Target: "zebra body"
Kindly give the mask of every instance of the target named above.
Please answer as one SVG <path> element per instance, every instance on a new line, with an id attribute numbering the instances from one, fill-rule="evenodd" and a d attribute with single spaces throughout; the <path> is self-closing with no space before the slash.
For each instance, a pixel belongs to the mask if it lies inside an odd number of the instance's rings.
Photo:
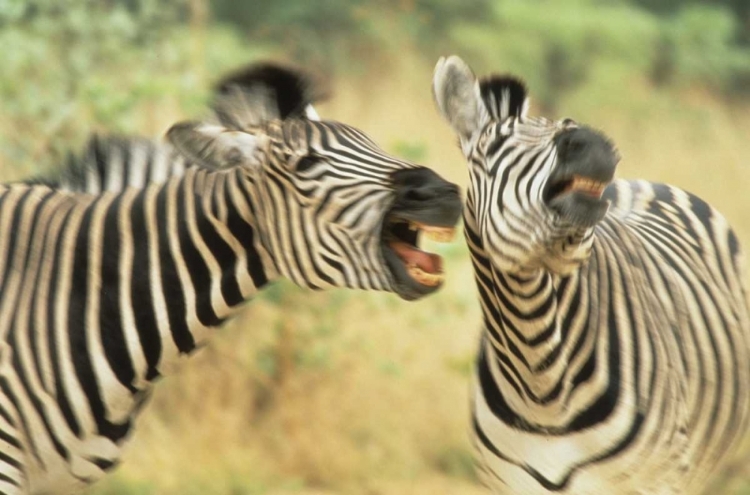
<path id="1" fill-rule="evenodd" d="M 21 487 L 35 493 L 68 493 L 94 480 L 119 460 L 121 443 L 129 432 L 136 412 L 150 390 L 150 384 L 205 341 L 209 329 L 219 325 L 241 303 L 276 275 L 272 267 L 264 267 L 257 242 L 243 245 L 226 225 L 240 220 L 250 203 L 240 201 L 230 212 L 226 205 L 243 195 L 237 171 L 211 178 L 206 171 L 196 171 L 171 180 L 161 187 L 81 197 L 42 187 L 15 186 L 2 190 L 0 233 L 12 242 L 4 247 L 11 261 L 0 266 L 3 350 L 2 395 L 3 438 L 13 447 L 2 460 L 3 494 Z M 186 261 L 188 251 L 202 261 L 205 280 L 190 280 L 196 270 Z M 226 204 L 207 205 L 216 186 L 228 191 Z M 197 227 L 215 229 L 211 237 L 202 238 Z M 220 249 L 213 252 L 206 243 L 221 243 Z M 217 214 L 222 206 L 227 212 L 223 222 Z M 244 225 L 248 233 L 254 231 L 252 222 Z M 29 228 L 16 228 L 14 219 Z"/>
<path id="2" fill-rule="evenodd" d="M 257 84 L 257 68 L 244 72 L 234 85 L 243 102 L 217 102 L 218 122 L 177 124 L 168 135 L 175 149 L 136 139 L 99 140 L 100 160 L 85 158 L 77 171 L 98 164 L 122 168 L 118 156 L 145 156 L 151 161 L 174 157 L 185 164 L 154 181 L 140 176 L 141 187 L 104 186 L 105 169 L 72 183 L 0 185 L 0 486 L 0 494 L 77 492 L 116 465 L 139 412 L 155 382 L 204 344 L 217 328 L 260 289 L 280 276 L 314 289 L 342 287 L 392 291 L 407 299 L 418 298 L 439 288 L 438 273 L 427 284 L 414 279 L 408 261 L 430 256 L 416 249 L 416 238 L 399 233 L 406 220 L 418 221 L 427 229 L 451 229 L 461 212 L 458 189 L 429 170 L 387 155 L 358 130 L 340 123 L 313 120 L 280 110 L 283 98 L 304 99 L 265 82 Z M 229 119 L 256 119 L 245 128 L 227 124 Z M 222 108 L 236 108 L 248 115 L 220 114 Z M 302 77 L 285 71 L 285 77 Z"/>
<path id="3" fill-rule="evenodd" d="M 438 105 L 458 135 L 469 163 L 471 180 L 464 211 L 465 233 L 472 258 L 485 323 L 476 366 L 472 403 L 473 430 L 481 478 L 494 493 L 533 495 L 568 494 L 688 495 L 701 493 L 717 466 L 733 452 L 748 429 L 750 389 L 750 320 L 746 298 L 744 260 L 735 234 L 723 216 L 695 196 L 674 187 L 642 181 L 612 180 L 617 155 L 605 137 L 568 119 L 557 122 L 528 117 L 525 87 L 512 77 L 496 77 L 478 82 L 462 60 L 452 57 L 438 63 L 433 87 Z"/>

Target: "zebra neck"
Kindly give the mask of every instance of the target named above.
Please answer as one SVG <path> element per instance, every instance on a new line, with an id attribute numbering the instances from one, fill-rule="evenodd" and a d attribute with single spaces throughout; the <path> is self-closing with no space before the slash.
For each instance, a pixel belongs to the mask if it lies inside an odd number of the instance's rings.
<path id="1" fill-rule="evenodd" d="M 101 228 L 103 236 L 101 260 L 92 259 L 92 267 L 101 264 L 101 289 L 97 295 L 100 314 L 113 316 L 100 318 L 102 341 L 114 343 L 140 342 L 140 346 L 122 345 L 129 352 L 112 361 L 121 382 L 129 382 L 134 388 L 141 388 L 157 377 L 168 373 L 181 359 L 205 343 L 214 328 L 218 327 L 261 288 L 276 277 L 273 265 L 259 238 L 251 200 L 252 194 L 238 172 L 231 171 L 221 172 L 191 169 L 182 177 L 177 177 L 159 186 L 120 195 L 102 212 Z M 92 239 L 97 208 L 98 200 L 92 209 Z"/>
<path id="2" fill-rule="evenodd" d="M 558 346 L 563 336 L 561 322 L 559 317 L 569 309 L 570 301 L 564 298 L 565 288 L 576 276 L 560 277 L 541 269 L 520 276 L 491 268 L 492 277 L 490 285 L 484 290 L 488 292 L 486 299 L 492 303 L 485 306 L 485 318 L 489 331 L 499 337 L 498 341 L 499 347 L 506 350 L 515 349 L 525 366 L 532 368 L 538 367 L 551 351 Z"/>
<path id="3" fill-rule="evenodd" d="M 500 384 L 499 391 L 512 410 L 520 411 L 539 406 L 539 423 L 547 422 L 541 417 L 554 416 L 559 412 L 549 410 L 550 405 L 563 404 L 569 382 L 563 378 L 570 370 L 580 367 L 571 365 L 576 352 L 576 345 L 593 337 L 586 335 L 589 329 L 581 323 L 581 318 L 589 304 L 588 288 L 580 285 L 580 271 L 563 277 L 542 269 L 528 272 L 521 276 L 502 271 L 493 266 L 487 257 L 474 251 L 473 257 L 477 282 L 481 297 L 485 328 L 479 373 L 494 377 L 490 381 Z"/>

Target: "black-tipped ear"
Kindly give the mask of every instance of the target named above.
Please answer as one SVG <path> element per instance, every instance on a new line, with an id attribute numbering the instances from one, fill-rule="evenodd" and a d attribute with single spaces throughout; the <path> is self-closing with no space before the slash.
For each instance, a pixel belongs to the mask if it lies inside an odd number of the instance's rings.
<path id="1" fill-rule="evenodd" d="M 503 120 L 511 116 L 518 117 L 525 117 L 528 110 L 528 95 L 526 87 L 522 80 L 513 76 L 504 75 L 506 76 L 491 76 L 480 81 L 480 94 L 485 106 L 492 117 L 497 120 Z"/>
<path id="2" fill-rule="evenodd" d="M 221 122 L 227 125 L 240 128 L 259 124 L 266 120 L 273 119 L 304 118 L 310 115 L 309 107 L 313 103 L 324 99 L 327 95 L 327 91 L 319 79 L 302 70 L 276 63 L 265 62 L 253 64 L 233 72 L 218 82 L 215 87 L 214 109 Z"/>

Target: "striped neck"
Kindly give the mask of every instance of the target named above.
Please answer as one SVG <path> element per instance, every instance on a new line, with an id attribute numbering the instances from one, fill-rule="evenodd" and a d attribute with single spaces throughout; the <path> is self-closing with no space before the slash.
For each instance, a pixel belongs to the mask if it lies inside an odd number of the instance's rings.
<path id="1" fill-rule="evenodd" d="M 581 270 L 561 276 L 544 269 L 529 270 L 520 275 L 504 271 L 493 264 L 484 248 L 480 238 L 467 229 L 467 237 L 472 256 L 484 319 L 485 329 L 479 361 L 478 377 L 485 392 L 495 390 L 492 401 L 500 411 L 522 413 L 524 418 L 533 418 L 537 427 L 554 428 L 570 420 L 566 405 L 577 377 L 586 371 L 588 351 L 581 352 L 581 345 L 590 350 L 597 340 L 597 333 L 581 322 L 590 306 L 589 287 L 581 283 Z M 520 420 L 508 417 L 509 422 Z"/>
<path id="2" fill-rule="evenodd" d="M 169 373 L 171 367 L 204 343 L 213 329 L 233 315 L 240 305 L 277 276 L 273 261 L 264 246 L 256 222 L 252 185 L 239 170 L 218 172 L 190 169 L 181 177 L 176 177 L 162 185 L 137 191 L 127 191 L 117 196 L 104 195 L 89 208 L 90 223 L 99 222 L 103 237 L 102 259 L 89 261 L 93 265 L 101 263 L 100 315 L 119 313 L 121 318 L 102 318 L 102 340 L 122 342 L 122 346 L 103 346 L 110 349 L 128 348 L 130 356 L 111 359 L 112 367 L 123 385 L 140 389 L 156 377 Z M 92 224 L 90 242 L 97 242 Z M 110 321 L 119 321 L 121 325 L 112 325 Z"/>

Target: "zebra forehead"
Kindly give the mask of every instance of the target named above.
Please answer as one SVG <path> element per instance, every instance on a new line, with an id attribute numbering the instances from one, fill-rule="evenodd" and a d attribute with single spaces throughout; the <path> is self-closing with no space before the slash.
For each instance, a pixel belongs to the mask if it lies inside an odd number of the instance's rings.
<path id="1" fill-rule="evenodd" d="M 289 119 L 285 121 L 276 121 L 265 128 L 270 134 L 272 146 L 283 155 L 289 155 L 290 160 L 297 156 L 297 160 L 307 159 L 307 164 L 322 160 L 328 164 L 329 175 L 341 174 L 351 179 L 363 179 L 368 178 L 383 185 L 384 180 L 389 181 L 390 175 L 399 170 L 418 168 L 423 166 L 395 156 L 385 151 L 362 131 L 350 125 L 332 120 Z"/>
<path id="2" fill-rule="evenodd" d="M 310 146 L 322 152 L 339 150 L 343 151 L 348 150 L 358 153 L 363 153 L 371 157 L 383 158 L 387 161 L 399 161 L 385 152 L 375 141 L 362 131 L 350 125 L 340 122 L 331 120 L 319 121 L 311 121 L 307 120 L 302 123 L 309 130 Z"/>
<path id="3" fill-rule="evenodd" d="M 553 138 L 566 127 L 557 122 L 541 117 L 527 117 L 525 118 L 513 118 L 502 123 L 499 135 L 495 138 L 514 146 L 523 145 L 533 147 L 554 145 Z"/>
<path id="4" fill-rule="evenodd" d="M 342 137 L 347 140 L 356 141 L 357 145 L 365 145 L 369 147 L 379 149 L 379 147 L 372 138 L 370 138 L 367 134 L 353 126 L 345 123 L 333 120 L 326 120 L 321 122 L 308 121 L 309 126 L 322 128 L 337 137 Z"/>

